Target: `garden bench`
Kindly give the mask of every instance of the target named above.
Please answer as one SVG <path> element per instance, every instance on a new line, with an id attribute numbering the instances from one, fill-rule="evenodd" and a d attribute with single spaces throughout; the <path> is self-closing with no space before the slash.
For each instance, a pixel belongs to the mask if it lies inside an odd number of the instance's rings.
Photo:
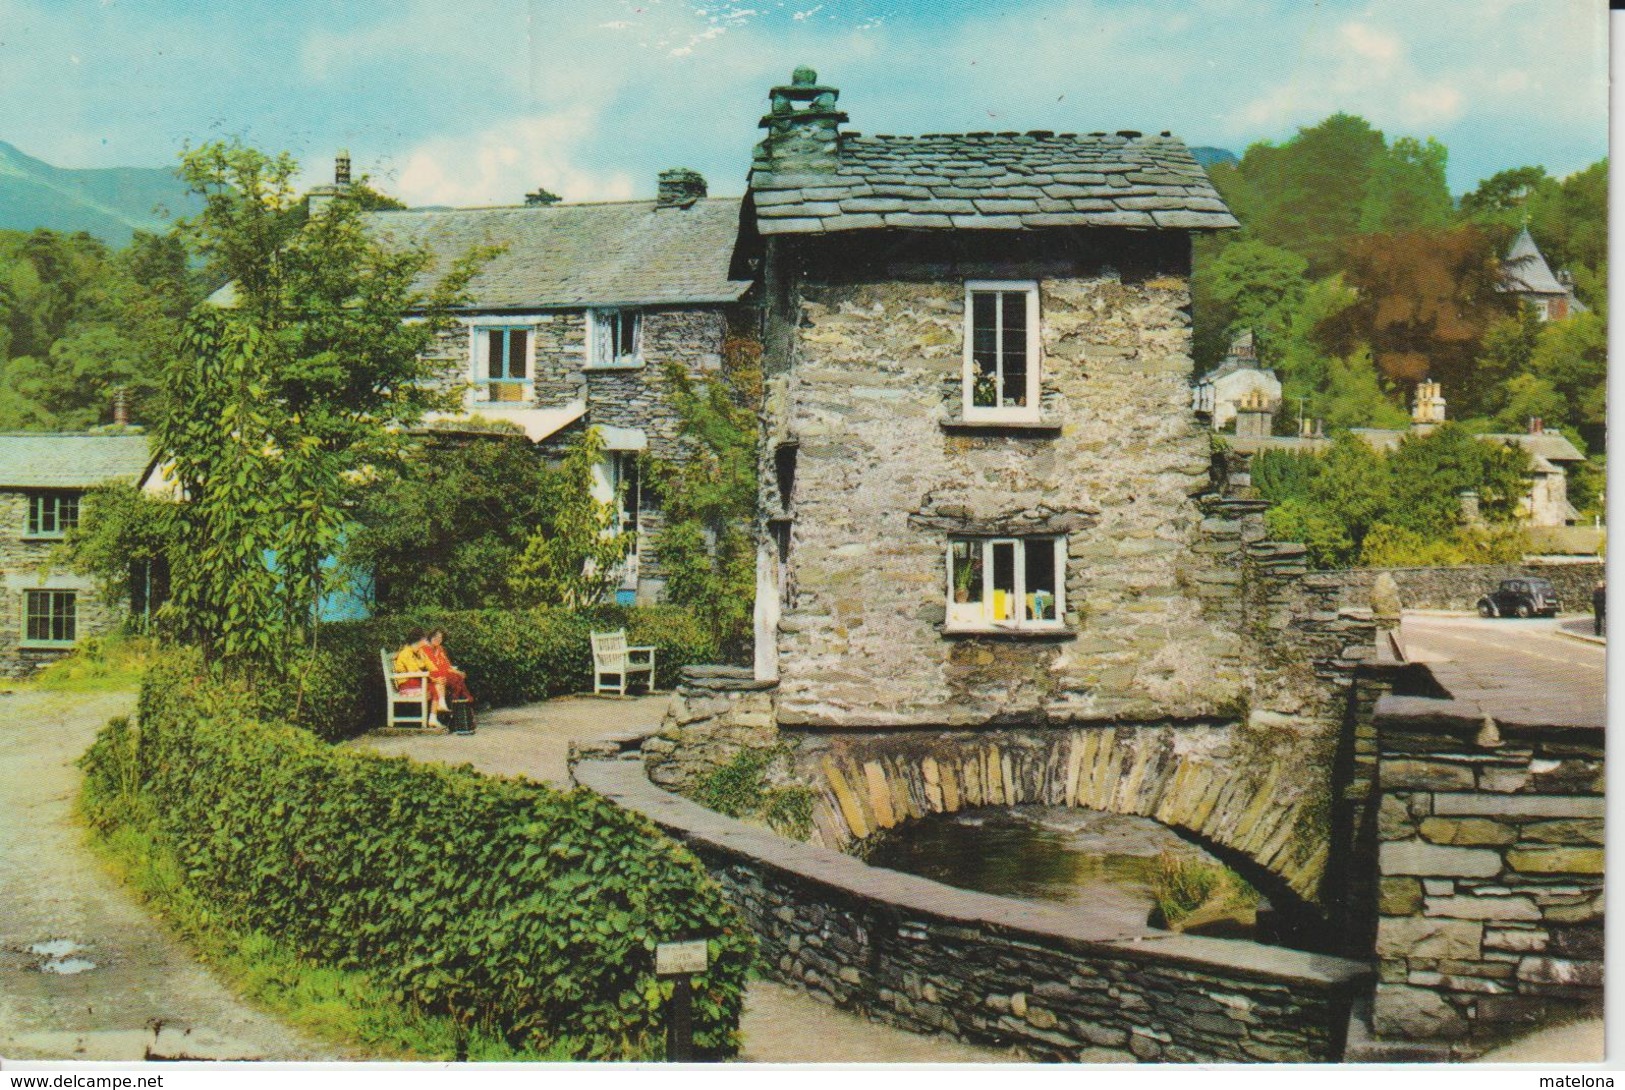
<path id="1" fill-rule="evenodd" d="M 625 697 L 631 674 L 648 673 L 648 690 L 653 691 L 655 687 L 655 646 L 628 647 L 626 633 L 623 629 L 605 633 L 594 632 L 590 634 L 592 649 L 594 676 L 594 695 L 612 692 Z M 616 682 L 605 681 L 610 677 L 617 678 Z"/>
<path id="2" fill-rule="evenodd" d="M 426 729 L 431 725 L 430 716 L 431 688 L 427 671 L 395 672 L 393 662 L 393 657 L 387 649 L 381 649 L 380 654 L 386 694 L 386 728 L 393 728 L 399 725 L 408 725 Z M 417 692 L 401 693 L 400 684 L 408 679 L 420 679 L 422 683 Z M 398 710 L 402 705 L 415 706 L 416 712 Z"/>

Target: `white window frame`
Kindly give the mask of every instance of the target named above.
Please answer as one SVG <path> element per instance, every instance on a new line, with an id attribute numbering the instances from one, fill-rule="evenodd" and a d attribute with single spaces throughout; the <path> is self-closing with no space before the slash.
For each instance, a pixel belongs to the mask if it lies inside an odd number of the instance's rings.
<path id="1" fill-rule="evenodd" d="M 589 369 L 627 369 L 640 368 L 644 365 L 643 348 L 643 313 L 640 308 L 632 307 L 595 308 L 588 311 L 587 361 L 585 366 Z M 611 320 L 621 320 L 629 317 L 633 324 L 634 351 L 609 358 L 600 345 L 604 338 L 601 327 Z"/>
<path id="2" fill-rule="evenodd" d="M 950 536 L 945 553 L 947 611 L 944 628 L 948 632 L 988 632 L 1019 631 L 1036 632 L 1065 630 L 1067 538 L 1062 535 L 1002 536 Z M 1044 547 L 1054 548 L 1055 594 L 1052 618 L 1041 620 L 1024 619 L 1021 615 L 1026 612 L 1025 563 L 1027 548 Z M 994 545 L 1014 544 L 1014 594 L 1017 602 L 1022 604 L 1012 619 L 1002 620 L 994 618 L 994 592 L 986 585 L 993 570 L 993 553 Z M 960 603 L 955 600 L 953 560 L 954 545 L 963 542 L 982 549 L 982 593 L 979 601 Z"/>
<path id="3" fill-rule="evenodd" d="M 521 406 L 534 401 L 536 356 L 537 326 L 534 322 L 521 319 L 507 320 L 490 319 L 469 321 L 470 339 L 469 371 L 471 387 L 471 404 L 486 406 Z M 490 364 L 488 346 L 490 333 L 499 330 L 521 330 L 527 332 L 525 356 L 526 376 L 522 381 L 521 397 L 516 401 L 499 401 L 489 398 L 489 387 L 493 382 L 514 383 L 511 379 L 492 379 L 489 370 Z"/>
<path id="4" fill-rule="evenodd" d="M 1039 283 L 1035 280 L 970 280 L 965 282 L 963 331 L 964 339 L 962 386 L 962 414 L 966 421 L 1029 423 L 1039 421 L 1041 410 L 1042 341 L 1039 325 Z M 1026 382 L 1026 405 L 983 407 L 974 406 L 973 388 L 975 376 L 974 345 L 974 295 L 980 292 L 1023 293 L 1025 297 L 1027 371 Z M 1002 354 L 1003 301 L 996 309 L 999 332 L 997 339 L 998 351 Z"/>

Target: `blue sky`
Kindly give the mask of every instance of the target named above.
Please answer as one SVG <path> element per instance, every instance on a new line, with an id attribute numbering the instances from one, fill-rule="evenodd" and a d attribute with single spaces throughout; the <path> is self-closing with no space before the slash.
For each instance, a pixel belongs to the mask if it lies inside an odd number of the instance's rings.
<path id="1" fill-rule="evenodd" d="M 1339 109 L 1362 114 L 1389 135 L 1435 136 L 1450 148 L 1450 186 L 1459 193 L 1494 171 L 1531 162 L 1565 175 L 1607 154 L 1606 6 L 1598 0 L 1383 0 L 1367 3 L 1288 0 L 507 0 L 358 2 L 354 0 L 0 0 L 0 139 L 59 166 L 168 165 L 183 145 L 233 133 L 265 148 L 291 150 L 319 175 L 340 145 L 387 189 L 418 205 L 512 203 L 539 184 L 575 200 L 652 196 L 656 171 L 677 164 L 702 170 L 716 193 L 741 193 L 767 90 L 803 62 L 840 89 L 852 130 L 894 133 L 1013 129 L 1173 131 L 1188 142 L 1243 150 L 1255 140 L 1279 140 Z"/>

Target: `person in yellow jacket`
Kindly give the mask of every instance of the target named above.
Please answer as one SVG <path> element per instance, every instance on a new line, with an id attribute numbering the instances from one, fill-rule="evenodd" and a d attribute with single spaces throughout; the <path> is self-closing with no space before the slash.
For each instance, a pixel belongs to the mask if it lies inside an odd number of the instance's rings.
<path id="1" fill-rule="evenodd" d="M 437 713 L 450 711 L 445 699 L 444 682 L 434 679 L 434 663 L 428 651 L 428 636 L 420 629 L 411 629 L 408 634 L 406 643 L 396 654 L 393 660 L 393 668 L 396 674 L 411 673 L 420 673 L 432 676 L 424 678 L 407 678 L 400 683 L 399 692 L 404 696 L 415 695 L 421 691 L 424 684 L 428 684 L 433 704 L 430 725 L 437 727 L 444 726 Z"/>

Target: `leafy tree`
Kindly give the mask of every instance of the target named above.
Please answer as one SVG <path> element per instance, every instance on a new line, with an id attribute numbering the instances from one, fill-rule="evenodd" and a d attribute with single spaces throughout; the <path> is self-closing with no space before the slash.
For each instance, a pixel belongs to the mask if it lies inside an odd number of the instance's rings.
<path id="1" fill-rule="evenodd" d="M 497 608 L 509 603 L 508 575 L 532 534 L 544 524 L 543 496 L 547 471 L 529 442 L 519 435 L 496 435 L 461 441 L 430 437 L 366 487 L 355 510 L 355 523 L 347 534 L 346 559 L 351 568 L 371 572 L 376 604 L 394 614 L 429 607 L 449 610 Z"/>
<path id="2" fill-rule="evenodd" d="M 1362 345 L 1346 356 L 1333 356 L 1326 360 L 1325 382 L 1317 397 L 1312 399 L 1316 416 L 1324 420 L 1328 427 L 1335 429 L 1358 427 L 1405 427 L 1409 422 L 1409 414 L 1396 404 L 1397 392 L 1378 373 L 1371 351 Z"/>
<path id="3" fill-rule="evenodd" d="M 509 578 L 513 596 L 522 605 L 560 605 L 576 609 L 602 602 L 612 590 L 621 565 L 633 545 L 633 534 L 615 531 L 616 509 L 614 498 L 605 502 L 593 496 L 594 468 L 602 462 L 605 448 L 597 429 L 590 428 L 572 444 L 559 465 L 544 474 L 537 498 L 544 524 L 529 536 Z"/>
<path id="4" fill-rule="evenodd" d="M 1606 421 L 1607 369 L 1607 326 L 1603 316 L 1595 312 L 1574 314 L 1566 320 L 1544 323 L 1529 361 L 1529 372 L 1550 385 L 1564 401 L 1561 422 L 1575 428 L 1599 432 Z"/>
<path id="5" fill-rule="evenodd" d="M 1399 137 L 1373 161 L 1361 207 L 1358 227 L 1359 233 L 1394 233 L 1448 227 L 1453 217 L 1454 209 L 1446 181 L 1447 150 L 1431 137 L 1424 144 L 1411 137 Z"/>
<path id="6" fill-rule="evenodd" d="M 748 338 L 731 336 L 725 346 L 725 366 L 720 374 L 696 385 L 679 365 L 668 365 L 666 376 L 681 423 L 686 455 L 678 460 L 651 460 L 649 477 L 667 520 L 655 542 L 667 571 L 667 594 L 674 603 L 689 606 L 708 623 L 725 653 L 738 658 L 749 643 L 755 588 L 755 546 L 752 534 L 757 495 L 757 417 L 761 377 L 758 346 Z"/>
<path id="7" fill-rule="evenodd" d="M 195 310 L 164 376 L 168 408 L 157 435 L 186 502 L 175 508 L 170 613 L 184 637 L 200 645 L 209 656 L 245 673 L 282 664 L 291 650 L 316 639 L 315 608 L 337 577 L 332 565 L 361 481 L 375 468 L 393 460 L 401 442 L 399 427 L 446 400 L 428 382 L 434 372 L 423 358 L 483 254 L 469 254 L 427 295 L 412 286 L 429 261 L 423 251 L 384 249 L 363 231 L 358 204 L 340 195 L 302 227 L 292 223 L 294 160 L 286 154 L 271 156 L 233 141 L 208 144 L 184 155 L 180 172 L 205 205 L 186 233 L 193 251 L 230 278 L 234 304 Z"/>
<path id="8" fill-rule="evenodd" d="M 1351 565 L 1356 554 L 1355 545 L 1344 525 L 1313 504 L 1301 499 L 1287 499 L 1266 511 L 1266 525 L 1272 539 L 1302 543 L 1307 548 L 1309 562 L 1312 567 L 1323 570 L 1343 568 Z"/>
<path id="9" fill-rule="evenodd" d="M 1528 455 L 1519 447 L 1479 439 L 1458 424 L 1446 423 L 1424 435 L 1409 434 L 1386 459 L 1392 480 L 1384 522 L 1424 534 L 1443 535 L 1461 523 L 1460 492 L 1477 491 L 1481 515 L 1488 523 L 1509 522 L 1515 517 L 1518 503 L 1527 491 Z"/>
<path id="10" fill-rule="evenodd" d="M 176 504 L 147 495 L 129 482 L 110 482 L 88 490 L 82 500 L 80 523 L 66 535 L 65 549 L 74 569 L 95 579 L 99 599 L 105 603 L 128 602 L 143 629 L 152 622 L 152 609 L 168 594 L 168 567 Z"/>
<path id="11" fill-rule="evenodd" d="M 1211 267 L 1211 297 L 1224 317 L 1227 338 L 1249 328 L 1257 334 L 1261 363 L 1271 367 L 1281 354 L 1293 317 L 1300 308 L 1309 285 L 1305 277 L 1307 262 L 1296 253 L 1255 240 L 1242 240 L 1225 248 Z"/>

